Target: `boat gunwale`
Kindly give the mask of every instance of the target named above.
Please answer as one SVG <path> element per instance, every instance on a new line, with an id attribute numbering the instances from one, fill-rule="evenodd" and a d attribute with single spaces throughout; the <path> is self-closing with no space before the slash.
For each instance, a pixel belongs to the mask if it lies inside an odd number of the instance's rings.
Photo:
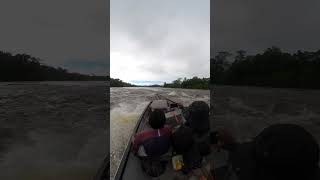
<path id="1" fill-rule="evenodd" d="M 122 156 L 120 164 L 117 169 L 116 174 L 114 178 L 114 180 L 117 180 L 122 179 L 123 173 L 127 163 L 129 156 L 129 152 L 130 154 L 132 144 L 131 141 L 132 136 L 137 132 L 141 124 L 142 120 L 144 117 L 148 109 L 153 101 L 151 101 L 146 107 L 143 112 L 140 116 L 138 121 L 130 138 L 126 147 L 126 149 Z"/>

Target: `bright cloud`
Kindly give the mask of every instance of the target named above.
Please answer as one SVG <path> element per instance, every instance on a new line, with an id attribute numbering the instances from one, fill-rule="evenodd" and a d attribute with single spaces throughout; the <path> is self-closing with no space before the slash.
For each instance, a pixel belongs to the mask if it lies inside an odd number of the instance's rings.
<path id="1" fill-rule="evenodd" d="M 173 2 L 169 0 L 159 1 L 142 0 L 138 1 L 122 0 L 112 0 L 111 3 L 110 55 L 110 73 L 111 77 L 134 83 L 138 81 L 151 82 L 166 82 L 171 81 L 180 77 L 191 77 L 195 76 L 204 77 L 209 77 L 210 41 L 210 9 L 209 0 L 196 1 L 192 0 L 177 0 Z"/>

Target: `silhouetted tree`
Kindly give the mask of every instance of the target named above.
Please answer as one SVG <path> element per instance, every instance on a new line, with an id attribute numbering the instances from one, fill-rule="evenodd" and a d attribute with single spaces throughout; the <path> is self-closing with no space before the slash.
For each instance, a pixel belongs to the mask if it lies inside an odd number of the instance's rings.
<path id="1" fill-rule="evenodd" d="M 194 77 L 190 79 L 184 78 L 183 80 L 180 78 L 179 78 L 171 83 L 164 83 L 163 87 L 173 88 L 177 88 L 194 89 L 208 89 L 209 87 L 209 78 L 199 78 L 195 76 L 196 77 Z"/>
<path id="2" fill-rule="evenodd" d="M 62 80 L 70 80 L 74 81 L 79 80 L 100 80 L 104 81 L 107 80 L 107 76 L 103 76 L 87 75 L 76 73 L 69 73 L 66 69 L 60 68 L 55 68 L 45 65 L 41 63 L 41 59 L 33 57 L 27 54 L 20 54 L 12 55 L 11 53 L 0 51 L 0 81 L 44 81 L 44 80 L 48 81 L 55 80 L 55 81 Z"/>
<path id="3" fill-rule="evenodd" d="M 210 79 L 211 83 L 221 83 L 225 81 L 225 77 L 224 74 L 227 67 L 228 69 L 230 65 L 228 61 L 227 63 L 227 58 L 231 56 L 232 54 L 228 52 L 224 51 L 220 51 L 222 52 L 218 52 L 218 53 L 215 57 L 210 59 Z"/>
<path id="4" fill-rule="evenodd" d="M 236 51 L 235 61 L 241 61 L 245 59 L 246 55 L 246 51 L 242 50 L 237 50 L 239 51 Z"/>
<path id="5" fill-rule="evenodd" d="M 118 79 L 115 79 L 111 78 L 110 81 L 110 86 L 113 87 L 131 87 L 136 86 L 129 83 L 124 82 L 121 80 L 117 78 Z"/>
<path id="6" fill-rule="evenodd" d="M 314 52 L 302 51 L 298 51 L 292 54 L 284 52 L 279 47 L 272 47 L 267 49 L 261 54 L 259 54 L 248 56 L 245 51 L 241 50 L 237 52 L 232 63 L 228 66 L 223 65 L 223 61 L 228 53 L 219 54 L 210 60 L 211 66 L 210 73 L 211 79 L 211 83 L 216 84 L 241 85 L 267 86 L 272 87 L 304 88 L 320 88 L 320 65 L 320 50 Z"/>

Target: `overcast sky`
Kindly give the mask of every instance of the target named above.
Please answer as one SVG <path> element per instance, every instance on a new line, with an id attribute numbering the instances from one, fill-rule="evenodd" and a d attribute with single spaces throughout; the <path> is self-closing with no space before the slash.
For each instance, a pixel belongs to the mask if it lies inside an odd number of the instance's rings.
<path id="1" fill-rule="evenodd" d="M 287 51 L 295 51 L 299 49 L 304 50 L 316 50 L 320 49 L 320 38 L 319 34 L 320 30 L 320 0 L 314 0 L 295 1 L 289 0 L 231 0 L 214 0 L 211 4 L 211 13 L 212 17 L 211 32 L 211 52 L 214 53 L 218 51 L 233 51 L 241 49 L 246 50 L 250 53 L 255 53 L 270 47 L 273 46 L 277 46 Z"/>
<path id="2" fill-rule="evenodd" d="M 179 77 L 204 76 L 209 76 L 209 64 L 208 57 L 210 39 L 209 24 L 209 0 L 111 0 L 111 70 L 112 76 L 128 81 L 170 81 Z M 61 66 L 76 72 L 103 74 L 108 73 L 109 65 L 108 40 L 108 8 L 106 0 L 30 0 L 26 1 L 18 0 L 1 0 L 0 9 L 0 50 L 16 53 L 27 53 L 44 60 L 44 63 L 55 66 Z M 253 53 L 258 52 L 274 45 L 289 51 L 301 50 L 317 50 L 320 46 L 319 34 L 320 30 L 320 0 L 295 1 L 287 0 L 278 1 L 274 0 L 216 0 L 211 2 L 211 52 L 225 50 L 232 51 L 243 49 Z"/>
<path id="3" fill-rule="evenodd" d="M 210 41 L 210 0 L 204 0 L 197 1 L 192 0 L 111 0 L 110 28 L 110 73 L 112 78 L 119 78 L 127 82 L 138 84 L 150 84 L 164 82 L 170 82 L 180 77 L 185 77 L 190 78 L 194 76 L 203 77 L 209 77 Z"/>
<path id="4" fill-rule="evenodd" d="M 107 32 L 108 26 L 107 20 L 108 12 L 107 0 L 1 0 L 0 7 L 0 50 L 15 53 L 26 53 L 39 58 L 43 59 L 46 64 L 54 66 L 60 66 L 68 69 L 74 72 L 79 72 L 88 74 L 93 73 L 101 75 L 106 75 L 109 69 L 108 52 L 108 47 L 107 45 L 109 41 Z"/>

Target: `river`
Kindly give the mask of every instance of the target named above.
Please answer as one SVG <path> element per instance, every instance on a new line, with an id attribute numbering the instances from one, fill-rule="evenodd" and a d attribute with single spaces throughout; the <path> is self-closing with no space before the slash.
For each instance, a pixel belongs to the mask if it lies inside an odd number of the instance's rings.
<path id="1" fill-rule="evenodd" d="M 219 126 L 226 127 L 231 131 L 238 141 L 245 141 L 251 139 L 259 133 L 266 127 L 272 124 L 281 123 L 291 123 L 300 125 L 310 132 L 318 141 L 320 144 L 320 90 L 295 89 L 277 88 L 251 87 L 223 86 L 213 86 L 211 90 L 211 115 L 211 128 L 215 128 Z"/>
<path id="2" fill-rule="evenodd" d="M 114 175 L 117 166 L 131 134 L 138 117 L 147 104 L 155 94 L 159 93 L 181 101 L 187 106 L 195 100 L 211 101 L 211 129 L 221 126 L 228 128 L 239 141 L 250 139 L 260 132 L 263 128 L 275 123 L 295 123 L 304 127 L 320 141 L 320 90 L 312 90 L 247 87 L 221 86 L 213 86 L 211 93 L 207 90 L 197 90 L 158 88 L 110 88 L 110 125 L 109 121 L 109 89 L 106 82 L 18 82 L 16 83 L 0 83 L 0 179 L 11 180 L 25 179 L 30 180 L 82 180 L 92 179 L 98 168 L 109 151 L 109 124 L 111 133 L 111 176 Z"/>
<path id="3" fill-rule="evenodd" d="M 109 149 L 109 128 L 107 108 L 109 104 L 108 100 L 109 94 L 106 82 L 17 82 L 13 83 L 0 83 L 0 179 L 7 180 L 85 180 L 92 179 L 97 171 L 103 160 L 108 155 Z"/>

